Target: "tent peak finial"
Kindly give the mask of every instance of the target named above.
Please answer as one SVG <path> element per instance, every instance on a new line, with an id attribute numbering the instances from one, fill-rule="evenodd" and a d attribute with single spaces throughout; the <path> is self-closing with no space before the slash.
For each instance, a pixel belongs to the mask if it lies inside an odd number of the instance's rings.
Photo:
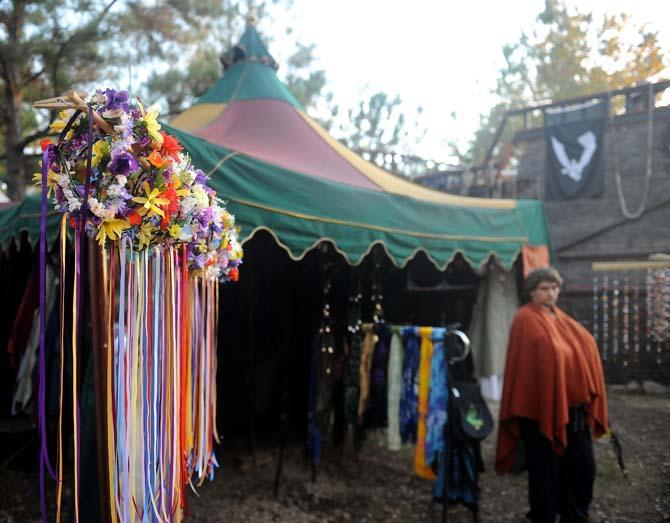
<path id="1" fill-rule="evenodd" d="M 247 25 L 254 27 L 258 26 L 259 19 L 258 14 L 253 2 L 249 2 L 249 6 L 246 19 Z"/>

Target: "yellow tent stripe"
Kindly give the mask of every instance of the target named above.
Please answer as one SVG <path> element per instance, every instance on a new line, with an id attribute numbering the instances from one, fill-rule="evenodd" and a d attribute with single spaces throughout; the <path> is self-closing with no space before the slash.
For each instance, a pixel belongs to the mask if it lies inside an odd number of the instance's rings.
<path id="1" fill-rule="evenodd" d="M 198 104 L 181 113 L 170 121 L 170 125 L 180 130 L 187 132 L 202 128 L 212 122 L 222 113 L 226 106 L 225 104 L 202 103 L 204 104 Z"/>
<path id="2" fill-rule="evenodd" d="M 332 148 L 359 171 L 374 183 L 381 187 L 384 191 L 436 203 L 476 208 L 515 209 L 516 201 L 509 199 L 497 199 L 477 198 L 454 195 L 431 189 L 413 182 L 400 176 L 388 172 L 364 160 L 332 137 L 329 133 L 303 112 L 296 109 L 300 115 L 313 130 Z"/>

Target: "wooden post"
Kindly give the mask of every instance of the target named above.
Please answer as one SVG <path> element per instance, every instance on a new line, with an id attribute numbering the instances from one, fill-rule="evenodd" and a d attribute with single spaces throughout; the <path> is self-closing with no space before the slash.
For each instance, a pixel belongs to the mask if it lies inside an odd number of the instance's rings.
<path id="1" fill-rule="evenodd" d="M 108 480 L 109 476 L 106 458 L 107 454 L 107 437 L 105 419 L 106 407 L 106 372 L 104 364 L 108 350 L 105 326 L 106 310 L 105 290 L 102 279 L 102 257 L 99 247 L 93 239 L 89 239 L 87 243 L 88 249 L 88 278 L 92 332 L 92 352 L 94 372 L 96 444 L 97 454 L 98 474 L 99 518 L 100 523 L 109 523 L 110 505 Z"/>

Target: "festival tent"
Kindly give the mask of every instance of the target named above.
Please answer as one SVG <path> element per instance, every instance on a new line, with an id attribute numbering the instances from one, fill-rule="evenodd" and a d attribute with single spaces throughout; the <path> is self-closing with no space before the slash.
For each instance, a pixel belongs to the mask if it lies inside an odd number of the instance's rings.
<path id="1" fill-rule="evenodd" d="M 249 24 L 238 44 L 223 56 L 224 74 L 195 104 L 164 127 L 178 137 L 196 165 L 211 177 L 210 184 L 225 201 L 241 227 L 241 239 L 248 240 L 260 229 L 266 229 L 294 260 L 298 260 L 323 240 L 330 240 L 349 264 L 358 265 L 375 244 L 381 244 L 394 265 L 402 268 L 421 250 L 438 268 L 443 270 L 458 252 L 476 269 L 494 254 L 505 268 L 510 268 L 524 246 L 550 246 L 542 202 L 531 200 L 470 198 L 435 191 L 383 170 L 359 157 L 331 136 L 312 118 L 276 75 L 277 64 L 267 50 L 253 24 Z M 31 196 L 23 202 L 0 211 L 0 247 L 23 229 L 35 243 L 39 230 L 39 202 Z M 52 212 L 49 216 L 49 238 L 57 236 L 57 216 Z"/>

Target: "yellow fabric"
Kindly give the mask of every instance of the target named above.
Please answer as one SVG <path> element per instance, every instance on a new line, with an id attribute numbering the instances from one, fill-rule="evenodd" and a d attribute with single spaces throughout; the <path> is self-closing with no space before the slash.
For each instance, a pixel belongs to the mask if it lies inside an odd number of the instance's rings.
<path id="1" fill-rule="evenodd" d="M 454 195 L 431 189 L 413 182 L 407 179 L 384 170 L 364 160 L 334 138 L 308 115 L 298 110 L 299 114 L 312 129 L 332 148 L 354 167 L 374 183 L 383 189 L 384 191 L 436 203 L 474 208 L 484 208 L 511 209 L 515 208 L 515 201 L 511 199 L 499 199 L 477 198 Z"/>
<path id="2" fill-rule="evenodd" d="M 360 385 L 359 396 L 358 413 L 359 421 L 362 421 L 369 393 L 371 365 L 374 348 L 377 338 L 374 333 L 372 325 L 363 325 L 364 337 L 359 369 L 359 379 Z"/>
<path id="3" fill-rule="evenodd" d="M 427 429 L 427 421 L 428 407 L 430 384 L 431 362 L 434 346 L 431 338 L 432 328 L 423 326 L 420 330 L 421 341 L 420 352 L 419 381 L 418 417 L 417 440 L 414 459 L 415 471 L 420 477 L 428 479 L 435 480 L 436 476 L 431 467 L 426 465 L 425 454 L 425 444 Z"/>
<path id="4" fill-rule="evenodd" d="M 180 130 L 188 132 L 204 127 L 216 119 L 222 113 L 227 104 L 204 103 L 195 105 L 181 113 L 170 121 L 170 125 Z"/>

